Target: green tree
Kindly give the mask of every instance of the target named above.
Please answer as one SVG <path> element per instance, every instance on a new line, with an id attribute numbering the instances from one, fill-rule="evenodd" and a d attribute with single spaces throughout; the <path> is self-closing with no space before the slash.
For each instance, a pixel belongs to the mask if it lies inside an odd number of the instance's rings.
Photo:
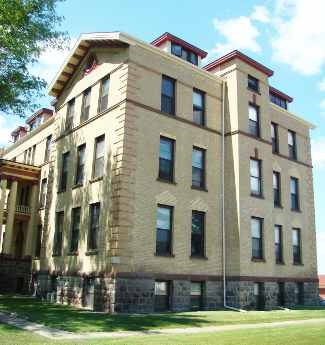
<path id="1" fill-rule="evenodd" d="M 40 55 L 45 49 L 50 48 L 61 49 L 66 48 L 69 39 L 66 33 L 57 29 L 63 18 L 56 13 L 56 7 L 57 3 L 65 0 L 0 0 L 0 111 L 9 115 L 15 115 L 24 116 L 26 112 L 32 111 L 38 106 L 35 100 L 42 95 L 46 82 L 30 73 L 29 68 L 33 63 L 37 62 Z"/>

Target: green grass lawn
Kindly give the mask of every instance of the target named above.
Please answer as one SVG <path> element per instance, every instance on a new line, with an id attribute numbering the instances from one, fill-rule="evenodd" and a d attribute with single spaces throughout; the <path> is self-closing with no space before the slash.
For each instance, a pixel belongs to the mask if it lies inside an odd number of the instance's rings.
<path id="1" fill-rule="evenodd" d="M 173 336 L 157 336 L 153 335 L 125 338 L 96 340 L 54 341 L 5 325 L 0 325 L 0 344 L 7 345 L 88 345 L 184 345 L 264 345 L 282 345 L 286 344 L 303 345 L 325 345 L 325 331 L 324 326 L 290 326 L 285 328 L 277 328 L 235 331 L 219 333 Z"/>
<path id="2" fill-rule="evenodd" d="M 202 312 L 167 313 L 144 315 L 135 314 L 123 315 L 112 315 L 101 313 L 96 313 L 67 306 L 47 303 L 31 297 L 0 295 L 0 311 L 11 312 L 15 312 L 19 316 L 24 317 L 31 321 L 47 325 L 47 326 L 68 331 L 75 332 L 108 331 L 121 331 L 144 330 L 159 328 L 177 328 L 225 325 L 226 324 L 232 324 L 268 322 L 291 320 L 296 320 L 316 318 L 325 318 L 325 308 L 303 309 L 299 309 L 288 311 L 277 310 L 277 311 L 260 312 L 254 311 L 243 313 L 222 310 L 218 311 Z"/>

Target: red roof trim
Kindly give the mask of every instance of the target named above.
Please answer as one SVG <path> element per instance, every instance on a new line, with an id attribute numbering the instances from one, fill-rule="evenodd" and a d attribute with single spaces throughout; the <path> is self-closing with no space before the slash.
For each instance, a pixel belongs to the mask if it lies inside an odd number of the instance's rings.
<path id="1" fill-rule="evenodd" d="M 27 132 L 27 129 L 23 126 L 18 126 L 16 129 L 11 132 L 11 136 L 13 136 L 17 134 L 21 131 Z"/>
<path id="2" fill-rule="evenodd" d="M 151 44 L 157 47 L 158 47 L 167 41 L 170 41 L 174 43 L 178 44 L 196 54 L 202 58 L 204 58 L 207 56 L 207 52 L 206 52 L 195 46 L 173 35 L 168 32 L 166 32 L 151 42 Z"/>
<path id="3" fill-rule="evenodd" d="M 319 275 L 319 286 L 325 288 L 325 275 Z"/>
<path id="4" fill-rule="evenodd" d="M 276 95 L 276 96 L 285 100 L 289 102 L 290 104 L 293 100 L 293 98 L 279 90 L 271 86 L 270 85 L 269 90 L 270 94 Z"/>
<path id="5" fill-rule="evenodd" d="M 47 108 L 42 108 L 40 109 L 32 115 L 31 116 L 27 118 L 26 123 L 29 124 L 38 116 L 45 113 L 53 115 L 53 111 Z"/>
<path id="6" fill-rule="evenodd" d="M 274 72 L 270 69 L 251 58 L 237 50 L 235 50 L 225 55 L 214 61 L 203 67 L 204 70 L 209 71 L 210 71 L 216 67 L 221 65 L 236 58 L 237 58 L 255 68 L 269 77 L 273 75 Z"/>

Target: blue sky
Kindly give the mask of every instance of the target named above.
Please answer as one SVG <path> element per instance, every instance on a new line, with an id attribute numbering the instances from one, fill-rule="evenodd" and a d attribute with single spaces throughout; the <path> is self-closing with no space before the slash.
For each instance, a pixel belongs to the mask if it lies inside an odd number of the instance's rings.
<path id="1" fill-rule="evenodd" d="M 318 254 L 319 271 L 325 275 L 325 212 L 322 212 L 322 207 L 325 203 L 325 27 L 324 22 L 325 0 L 290 0 L 258 1 L 248 0 L 242 1 L 234 0 L 222 1 L 205 0 L 203 4 L 196 1 L 177 1 L 165 0 L 160 2 L 127 0 L 121 1 L 94 0 L 90 1 L 68 0 L 58 6 L 58 12 L 65 17 L 62 28 L 68 32 L 73 41 L 80 33 L 100 31 L 124 31 L 136 37 L 149 42 L 167 30 L 209 52 L 209 60 L 235 49 L 239 49 L 275 71 L 270 83 L 294 98 L 294 102 L 290 105 L 290 111 L 317 125 L 317 129 L 312 131 L 316 212 L 316 224 L 318 239 Z M 47 51 L 40 57 L 40 63 L 32 67 L 33 72 L 50 82 L 67 53 Z M 22 120 L 7 118 L 0 114 L 0 146 L 8 143 L 9 138 L 8 133 Z M 45 96 L 42 102 L 45 107 L 49 101 Z"/>

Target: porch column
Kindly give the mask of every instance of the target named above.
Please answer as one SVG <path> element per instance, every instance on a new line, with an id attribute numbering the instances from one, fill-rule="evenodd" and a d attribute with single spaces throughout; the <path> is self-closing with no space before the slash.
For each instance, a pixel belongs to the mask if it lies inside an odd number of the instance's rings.
<path id="1" fill-rule="evenodd" d="M 1 179 L 0 182 L 0 254 L 1 252 L 2 247 L 3 231 L 3 219 L 4 209 L 6 198 L 7 180 L 5 179 Z"/>
<path id="2" fill-rule="evenodd" d="M 36 230 L 38 212 L 38 208 L 39 202 L 38 204 L 39 194 L 39 188 L 38 184 L 34 184 L 32 187 L 30 201 L 30 209 L 31 213 L 30 218 L 28 222 L 26 241 L 25 250 L 24 256 L 34 256 L 35 252 Z"/>
<path id="3" fill-rule="evenodd" d="M 11 254 L 12 249 L 13 229 L 16 210 L 16 202 L 17 194 L 18 182 L 16 181 L 12 181 L 11 185 L 9 201 L 8 200 L 7 211 L 6 233 L 4 243 L 3 252 L 7 254 Z"/>

